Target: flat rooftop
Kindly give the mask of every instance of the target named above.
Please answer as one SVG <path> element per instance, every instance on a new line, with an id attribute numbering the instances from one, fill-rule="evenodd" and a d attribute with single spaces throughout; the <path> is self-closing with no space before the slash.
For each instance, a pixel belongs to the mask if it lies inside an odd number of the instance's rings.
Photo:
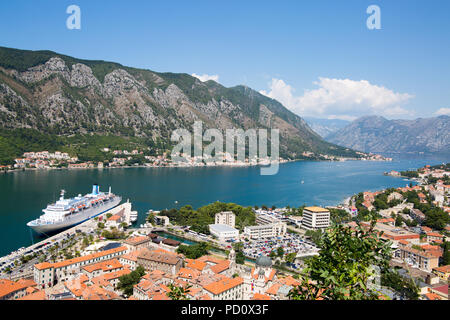
<path id="1" fill-rule="evenodd" d="M 221 224 L 212 224 L 208 226 L 210 227 L 208 228 L 212 229 L 217 232 L 233 232 L 238 230 L 234 228 L 227 225 Z"/>
<path id="2" fill-rule="evenodd" d="M 303 209 L 311 212 L 322 213 L 330 212 L 329 211 L 328 209 L 316 206 L 312 206 L 310 207 L 306 207 Z"/>

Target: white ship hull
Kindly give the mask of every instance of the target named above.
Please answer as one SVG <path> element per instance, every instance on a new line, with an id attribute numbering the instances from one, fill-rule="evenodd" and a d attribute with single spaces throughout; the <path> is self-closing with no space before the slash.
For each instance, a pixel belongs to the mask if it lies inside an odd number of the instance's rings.
<path id="1" fill-rule="evenodd" d="M 44 234 L 75 226 L 76 225 L 95 217 L 117 206 L 121 201 L 121 197 L 117 196 L 114 199 L 96 207 L 92 207 L 81 212 L 75 214 L 67 218 L 63 221 L 55 223 L 47 224 L 41 224 L 37 225 L 29 223 L 27 225 L 31 228 L 38 233 Z"/>

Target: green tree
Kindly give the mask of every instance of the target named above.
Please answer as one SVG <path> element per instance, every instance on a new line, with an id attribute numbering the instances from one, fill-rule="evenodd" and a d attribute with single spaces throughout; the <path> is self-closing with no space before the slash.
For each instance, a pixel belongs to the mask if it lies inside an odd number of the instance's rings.
<path id="1" fill-rule="evenodd" d="M 322 235 L 322 231 L 320 230 L 308 230 L 305 232 L 305 236 L 310 238 L 312 242 L 318 246 L 320 246 Z"/>
<path id="2" fill-rule="evenodd" d="M 395 226 L 400 226 L 398 227 L 402 226 L 403 222 L 403 220 L 401 216 L 399 215 L 397 215 L 395 219 Z"/>
<path id="3" fill-rule="evenodd" d="M 201 242 L 202 243 L 197 243 L 193 245 L 180 245 L 177 249 L 177 253 L 181 253 L 181 254 L 185 255 L 186 258 L 192 259 L 196 259 L 207 254 L 208 254 L 209 245 L 207 243 Z"/>
<path id="4" fill-rule="evenodd" d="M 286 262 L 293 263 L 297 255 L 297 253 L 296 252 L 292 252 L 292 253 L 287 254 L 285 258 Z"/>
<path id="5" fill-rule="evenodd" d="M 306 267 L 303 271 L 301 284 L 290 291 L 289 296 L 293 300 L 316 299 L 320 297 L 327 300 L 353 300 L 378 299 L 378 294 L 367 284 L 370 277 L 374 275 L 373 267 L 378 266 L 383 271 L 387 269 L 391 253 L 390 242 L 385 242 L 379 238 L 374 229 L 377 220 L 373 219 L 367 231 L 358 224 L 355 230 L 342 225 L 334 226 L 325 232 L 321 241 L 322 245 L 319 255 L 305 261 Z"/>
<path id="6" fill-rule="evenodd" d="M 172 284 L 169 284 L 168 286 L 170 290 L 170 291 L 166 293 L 167 296 L 173 300 L 189 300 L 189 297 L 188 299 L 187 295 L 190 291 L 190 288 L 193 286 L 189 285 L 189 284 L 184 287 L 182 286 L 176 286 Z"/>
<path id="7" fill-rule="evenodd" d="M 281 246 L 277 248 L 277 256 L 279 257 L 283 257 L 284 254 L 284 250 Z"/>
<path id="8" fill-rule="evenodd" d="M 404 299 L 415 300 L 419 299 L 419 290 L 416 284 L 412 278 L 405 278 L 400 275 L 396 270 L 386 272 L 381 275 L 381 284 L 391 288 Z"/>
<path id="9" fill-rule="evenodd" d="M 133 289 L 134 285 L 138 283 L 145 274 L 145 270 L 142 266 L 138 266 L 135 270 L 128 274 L 124 275 L 119 278 L 119 282 L 117 286 L 118 289 L 123 291 L 124 295 L 131 296 L 133 293 Z"/>
<path id="10" fill-rule="evenodd" d="M 443 245 L 443 261 L 443 265 L 450 265 L 450 242 L 446 241 L 445 241 Z"/>

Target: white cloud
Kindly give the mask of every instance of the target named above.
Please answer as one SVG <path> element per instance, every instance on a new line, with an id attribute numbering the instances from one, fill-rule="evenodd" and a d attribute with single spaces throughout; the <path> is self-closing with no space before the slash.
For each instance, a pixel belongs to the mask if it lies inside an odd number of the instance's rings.
<path id="1" fill-rule="evenodd" d="M 364 115 L 373 114 L 382 115 L 390 117 L 397 116 L 411 115 L 412 112 L 401 107 L 410 100 L 414 96 L 407 93 L 397 93 L 384 87 L 371 84 L 366 80 L 357 81 L 348 79 L 341 79 L 319 78 L 319 81 L 313 83 L 319 87 L 313 90 L 306 90 L 302 96 L 295 96 L 293 88 L 280 79 L 272 79 L 269 92 L 262 90 L 260 93 L 279 101 L 292 111 L 302 116 L 331 117 L 343 119 L 352 119 Z"/>
<path id="2" fill-rule="evenodd" d="M 441 108 L 435 112 L 434 115 L 438 115 L 436 116 L 442 115 L 446 115 L 450 116 L 450 108 Z"/>
<path id="3" fill-rule="evenodd" d="M 210 80 L 212 80 L 216 82 L 219 82 L 219 76 L 217 75 L 207 75 L 209 74 L 198 75 L 194 73 L 193 72 L 192 76 L 197 78 L 203 82 Z"/>

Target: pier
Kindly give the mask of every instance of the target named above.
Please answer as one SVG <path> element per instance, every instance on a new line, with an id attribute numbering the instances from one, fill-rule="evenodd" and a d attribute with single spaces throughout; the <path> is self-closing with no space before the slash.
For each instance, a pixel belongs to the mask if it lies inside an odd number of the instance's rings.
<path id="1" fill-rule="evenodd" d="M 49 248 L 56 245 L 61 245 L 63 241 L 71 238 L 78 234 L 86 233 L 85 234 L 93 233 L 97 226 L 99 220 L 106 221 L 106 214 L 123 214 L 124 222 L 130 225 L 131 203 L 128 201 L 105 212 L 98 216 L 99 219 L 97 221 L 94 217 L 70 228 L 62 231 L 27 247 L 19 249 L 6 256 L 0 258 L 0 263 L 4 262 L 8 264 L 14 263 L 18 259 L 20 262 L 21 257 L 38 252 L 46 253 Z M 21 278 L 26 278 L 33 277 L 33 265 L 39 262 L 39 256 L 18 267 L 14 268 L 10 274 L 2 273 L 0 274 L 0 278 L 7 278 L 11 280 L 15 280 Z"/>

